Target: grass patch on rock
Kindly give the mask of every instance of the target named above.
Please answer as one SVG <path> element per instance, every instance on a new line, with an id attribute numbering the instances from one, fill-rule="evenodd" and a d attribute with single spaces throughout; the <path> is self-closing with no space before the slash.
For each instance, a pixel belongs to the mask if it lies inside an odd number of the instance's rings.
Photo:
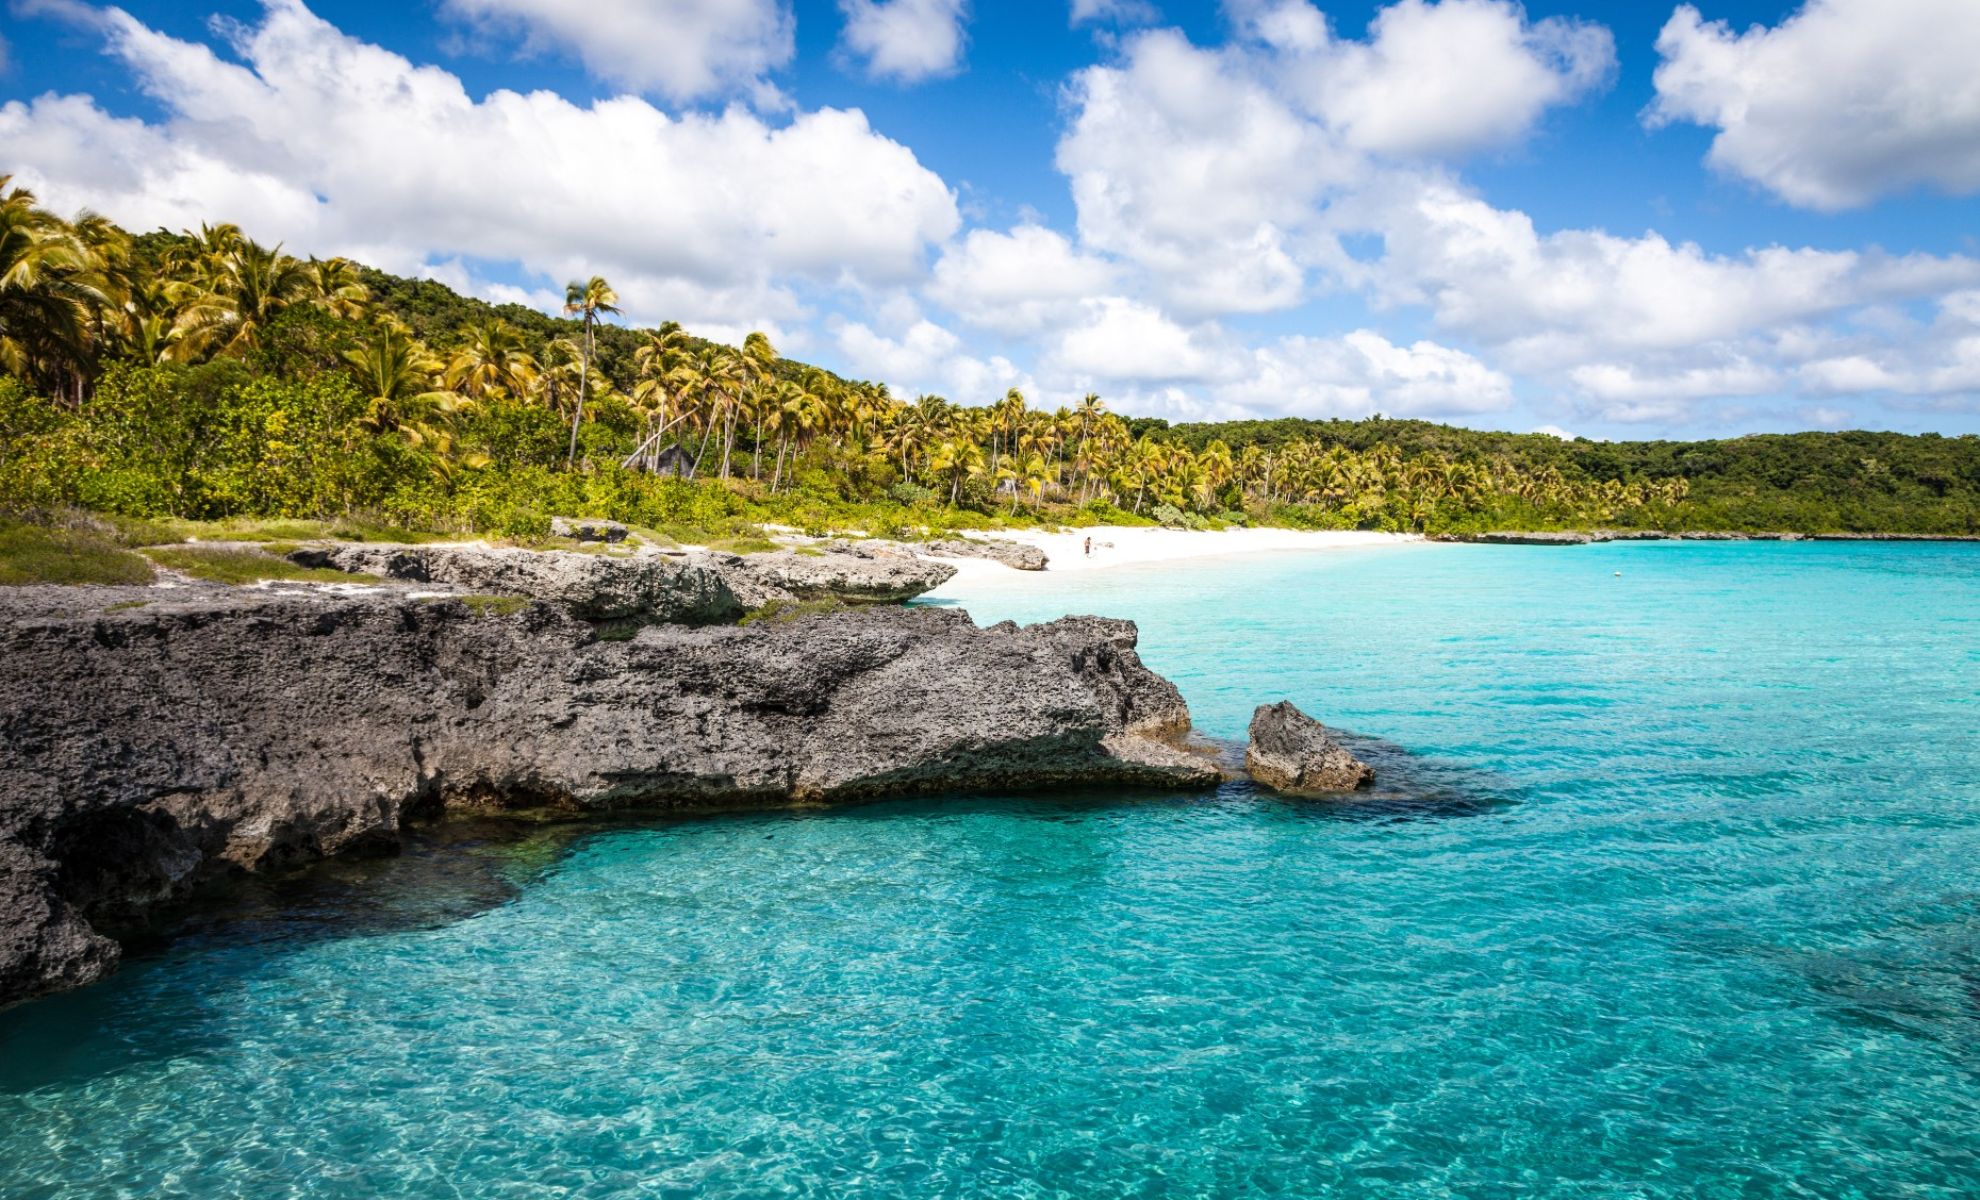
<path id="1" fill-rule="evenodd" d="M 147 523 L 166 534 L 147 541 L 129 544 L 146 545 L 189 540 L 270 543 L 288 543 L 329 540 L 373 543 L 416 544 L 449 540 L 449 535 L 405 528 L 381 522 L 350 518 L 332 520 L 232 518 L 212 521 L 183 520 Z"/>
<path id="2" fill-rule="evenodd" d="M 737 624 L 745 626 L 756 624 L 786 624 L 806 617 L 843 611 L 850 607 L 847 603 L 834 597 L 795 601 L 773 601 L 744 615 Z"/>
<path id="3" fill-rule="evenodd" d="M 476 615 L 499 617 L 512 616 L 526 609 L 532 603 L 529 599 L 522 597 L 486 594 L 471 594 L 458 597 Z"/>
<path id="4" fill-rule="evenodd" d="M 671 536 L 653 528 L 637 525 L 629 525 L 629 539 L 636 538 L 663 549 L 678 547 L 681 543 Z"/>
<path id="5" fill-rule="evenodd" d="M 776 543 L 761 537 L 745 537 L 720 538 L 707 543 L 706 549 L 713 551 L 742 555 L 773 552 L 783 548 Z"/>
<path id="6" fill-rule="evenodd" d="M 148 584 L 153 580 L 152 564 L 120 544 L 116 534 L 90 530 L 51 528 L 28 524 L 0 523 L 0 585 L 15 586 L 38 584 L 73 585 L 96 584 L 121 585 Z"/>
<path id="7" fill-rule="evenodd" d="M 323 568 L 304 567 L 258 548 L 185 545 L 148 548 L 143 552 L 154 564 L 206 581 L 237 585 L 269 581 L 337 583 L 369 583 L 378 581 L 376 576 Z"/>

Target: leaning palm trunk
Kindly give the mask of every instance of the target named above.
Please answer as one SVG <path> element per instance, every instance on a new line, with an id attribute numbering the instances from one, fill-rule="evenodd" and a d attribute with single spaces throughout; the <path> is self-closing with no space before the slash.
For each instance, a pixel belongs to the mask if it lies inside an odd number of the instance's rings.
<path id="1" fill-rule="evenodd" d="M 644 457 L 649 474 L 657 468 L 658 452 L 657 444 L 660 438 L 671 429 L 685 419 L 686 413 L 655 429 L 622 463 L 622 467 L 631 467 L 635 461 Z"/>
<path id="2" fill-rule="evenodd" d="M 774 496 L 779 490 L 785 456 L 790 440 L 787 433 L 780 441 L 773 482 L 772 492 Z"/>
<path id="3" fill-rule="evenodd" d="M 717 423 L 711 419 L 706 428 L 703 439 L 688 474 L 687 478 L 691 480 L 696 477 L 706 454 Z"/>

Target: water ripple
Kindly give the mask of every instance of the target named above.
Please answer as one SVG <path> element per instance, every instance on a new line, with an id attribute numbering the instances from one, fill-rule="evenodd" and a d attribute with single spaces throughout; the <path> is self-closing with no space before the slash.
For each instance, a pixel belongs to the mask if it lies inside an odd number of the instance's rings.
<path id="1" fill-rule="evenodd" d="M 1209 733 L 1238 738 L 1254 703 L 1283 697 L 1365 738 L 1380 790 L 1346 805 L 1289 804 L 1234 784 L 1211 796 L 958 797 L 847 810 L 578 829 L 554 842 L 446 847 L 252 904 L 95 989 L 0 1015 L 0 1193 L 6 1196 L 943 1197 L 1968 1197 L 1980 1191 L 1980 749 L 1972 735 L 1980 556 L 1972 547 L 1700 544 L 1539 549 L 1415 548 L 1068 577 L 1053 595 L 983 590 L 960 599 L 983 619 L 1104 610 L 1141 619 L 1146 657 L 1176 677 Z"/>

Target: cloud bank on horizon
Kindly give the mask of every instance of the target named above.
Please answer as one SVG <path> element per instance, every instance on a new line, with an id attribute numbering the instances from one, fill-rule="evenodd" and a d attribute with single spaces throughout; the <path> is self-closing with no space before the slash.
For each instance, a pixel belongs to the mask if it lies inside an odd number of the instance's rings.
<path id="1" fill-rule="evenodd" d="M 1227 0 L 1215 9 L 1132 0 L 1072 0 L 1052 22 L 960 0 L 649 0 L 442 0 L 391 47 L 295 0 L 274 0 L 196 23 L 76 0 L 13 0 L 12 67 L 0 81 L 0 165 L 58 209 L 91 208 L 138 229 L 234 220 L 260 238 L 434 278 L 487 298 L 553 308 L 561 279 L 604 272 L 642 323 L 670 318 L 727 341 L 761 327 L 785 350 L 854 376 L 980 403 L 1015 385 L 1048 405 L 1097 390 L 1121 411 L 1174 417 L 1410 415 L 1493 427 L 1636 436 L 1844 426 L 1980 431 L 1980 258 L 1970 240 L 1980 158 L 1980 7 L 1969 0 L 1810 0 L 1745 26 L 1686 3 L 1648 30 L 1599 4 L 1543 15 L 1506 0 L 1395 0 L 1353 21 L 1303 0 Z"/>

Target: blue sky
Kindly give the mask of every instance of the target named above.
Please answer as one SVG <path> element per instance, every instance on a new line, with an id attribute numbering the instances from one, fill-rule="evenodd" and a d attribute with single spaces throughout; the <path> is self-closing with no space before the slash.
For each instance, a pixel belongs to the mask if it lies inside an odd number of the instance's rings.
<path id="1" fill-rule="evenodd" d="M 300 252 L 348 254 L 494 298 L 549 305 L 566 277 L 605 273 L 641 322 L 672 318 L 724 339 L 764 327 L 785 352 L 897 388 L 979 403 L 1015 385 L 1049 405 L 1097 390 L 1118 410 L 1174 417 L 1406 414 L 1487 427 L 1637 438 L 1844 427 L 1980 432 L 1980 6 L 1969 0 L 1813 0 L 1808 4 L 1531 4 L 1469 0 L 1314 5 L 1304 0 L 803 0 L 402 0 L 398 2 L 9 0 L 0 88 L 0 165 L 61 210 L 89 206 L 140 228 L 227 219 Z"/>

